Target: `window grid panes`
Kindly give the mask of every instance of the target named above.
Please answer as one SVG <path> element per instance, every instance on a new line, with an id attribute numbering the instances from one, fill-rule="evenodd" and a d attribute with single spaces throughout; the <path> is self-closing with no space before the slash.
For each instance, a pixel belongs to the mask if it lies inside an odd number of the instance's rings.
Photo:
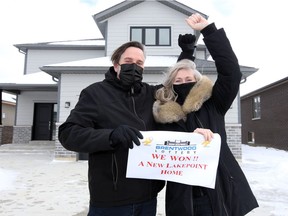
<path id="1" fill-rule="evenodd" d="M 131 27 L 130 30 L 130 40 L 133 41 L 138 41 L 142 43 L 147 46 L 171 46 L 171 27 Z"/>

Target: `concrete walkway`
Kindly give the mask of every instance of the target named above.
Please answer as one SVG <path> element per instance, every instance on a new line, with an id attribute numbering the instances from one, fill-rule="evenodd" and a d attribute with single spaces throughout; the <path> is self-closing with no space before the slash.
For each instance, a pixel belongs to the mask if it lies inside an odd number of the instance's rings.
<path id="1" fill-rule="evenodd" d="M 87 171 L 88 165 L 87 161 L 69 162 L 55 161 L 53 153 L 54 149 L 54 145 L 28 144 L 9 144 L 0 146 L 0 216 L 37 216 L 41 215 L 46 216 L 87 216 L 89 196 L 87 181 Z M 163 193 L 158 200 L 158 211 L 157 216 L 164 216 L 164 204 Z"/>
<path id="2" fill-rule="evenodd" d="M 70 162 L 54 161 L 54 145 L 49 144 L 43 145 L 36 143 L 32 144 L 12 144 L 0 145 L 0 216 L 37 216 L 41 215 L 46 216 L 87 216 L 89 196 L 87 181 L 87 169 L 88 165 L 87 161 Z M 158 197 L 158 201 L 157 216 L 165 216 L 164 205 L 165 190 L 162 190 Z M 269 209 L 264 206 L 248 214 L 250 216 L 268 216 Z"/>

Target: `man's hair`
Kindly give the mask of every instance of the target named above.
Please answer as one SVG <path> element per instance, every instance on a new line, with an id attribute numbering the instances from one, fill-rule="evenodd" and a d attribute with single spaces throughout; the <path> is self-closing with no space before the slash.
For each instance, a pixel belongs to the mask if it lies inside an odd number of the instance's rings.
<path id="1" fill-rule="evenodd" d="M 111 60 L 114 65 L 114 63 L 118 64 L 122 55 L 126 50 L 127 48 L 131 47 L 135 47 L 141 49 L 143 52 L 145 57 L 145 49 L 143 44 L 139 42 L 135 41 L 131 41 L 123 44 L 114 51 L 111 57 Z"/>

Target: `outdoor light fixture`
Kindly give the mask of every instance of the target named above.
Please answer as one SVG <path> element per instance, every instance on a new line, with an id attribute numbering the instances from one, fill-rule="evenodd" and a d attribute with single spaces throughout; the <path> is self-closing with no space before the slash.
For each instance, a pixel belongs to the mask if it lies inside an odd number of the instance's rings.
<path id="1" fill-rule="evenodd" d="M 65 102 L 65 108 L 69 108 L 70 106 L 70 102 Z"/>

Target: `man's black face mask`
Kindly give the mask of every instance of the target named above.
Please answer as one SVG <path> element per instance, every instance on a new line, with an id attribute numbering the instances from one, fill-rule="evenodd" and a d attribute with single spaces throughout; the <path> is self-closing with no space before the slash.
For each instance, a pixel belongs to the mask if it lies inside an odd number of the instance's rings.
<path id="1" fill-rule="evenodd" d="M 143 78 L 143 68 L 134 63 L 132 64 L 122 64 L 119 76 L 121 84 L 123 85 L 123 87 L 127 88 L 127 89 L 132 87 L 133 86 L 138 83 L 138 84 L 141 83 L 141 82 Z"/>

